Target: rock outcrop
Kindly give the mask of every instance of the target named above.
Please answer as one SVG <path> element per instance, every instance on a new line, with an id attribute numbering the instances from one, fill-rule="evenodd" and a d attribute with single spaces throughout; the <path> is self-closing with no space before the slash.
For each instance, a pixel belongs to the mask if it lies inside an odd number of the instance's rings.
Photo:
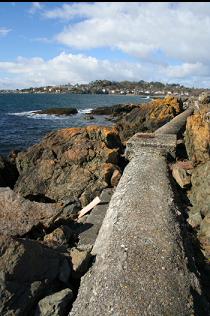
<path id="1" fill-rule="evenodd" d="M 117 104 L 117 105 L 102 107 L 98 107 L 96 108 L 91 111 L 91 114 L 98 115 L 114 115 L 112 116 L 118 115 L 124 113 L 128 113 L 134 109 L 134 108 L 138 107 L 138 105 L 132 104 Z"/>
<path id="2" fill-rule="evenodd" d="M 45 229 L 50 227 L 61 214 L 63 209 L 60 203 L 43 203 L 33 202 L 29 200 L 25 199 L 15 192 L 8 188 L 0 188 L 0 233 L 5 235 L 14 236 L 22 236 L 31 231 L 35 227 L 40 225 Z"/>
<path id="3" fill-rule="evenodd" d="M 203 163 L 207 161 L 210 157 L 210 121 L 208 115 L 210 108 L 206 107 L 205 108 L 191 116 L 187 119 L 186 129 L 185 136 L 185 144 L 189 159 L 196 165 L 200 163 Z"/>
<path id="4" fill-rule="evenodd" d="M 42 114 L 55 115 L 68 115 L 77 114 L 78 112 L 76 108 L 48 108 L 48 109 L 37 111 L 36 113 Z"/>
<path id="5" fill-rule="evenodd" d="M 187 193 L 192 205 L 190 209 L 188 221 L 192 227 L 197 227 L 198 231 L 198 237 L 204 250 L 206 256 L 210 259 L 210 227 L 209 223 L 210 209 L 210 124 L 209 115 L 210 107 L 206 106 L 200 108 L 202 109 L 187 119 L 185 141 L 186 148 L 188 155 L 194 166 L 191 173 L 191 183 L 193 188 Z M 201 99 L 203 103 L 206 100 Z"/>
<path id="6" fill-rule="evenodd" d="M 116 128 L 110 127 L 89 126 L 85 128 L 68 128 L 59 130 L 49 134 L 38 144 L 31 147 L 25 152 L 19 153 L 17 159 L 17 167 L 20 175 L 15 187 L 15 191 L 26 197 L 30 197 L 34 198 L 41 195 L 54 201 L 61 201 L 69 204 L 79 200 L 82 206 L 87 204 L 105 188 L 111 185 L 111 179 L 115 170 L 121 170 L 118 166 L 120 159 L 120 155 L 122 152 L 122 145 Z"/>
<path id="7" fill-rule="evenodd" d="M 0 287 L 1 291 L 0 302 L 0 315 L 3 316 L 17 315 L 15 316 L 29 315 L 36 304 L 40 299 L 46 295 L 49 295 L 49 289 L 53 290 L 62 286 L 64 287 L 68 286 L 69 279 L 71 272 L 71 268 L 69 262 L 65 256 L 55 251 L 43 246 L 36 241 L 24 239 L 15 239 L 4 235 L 0 235 Z"/>
<path id="8" fill-rule="evenodd" d="M 146 104 L 141 105 L 135 108 L 129 113 L 122 118 L 122 119 L 118 121 L 117 126 L 120 132 L 120 135 L 123 140 L 126 140 L 136 133 L 139 132 L 149 131 L 152 132 L 163 125 L 168 122 L 182 111 L 182 100 L 174 97 L 165 97 L 164 99 L 160 99 L 154 100 Z"/>

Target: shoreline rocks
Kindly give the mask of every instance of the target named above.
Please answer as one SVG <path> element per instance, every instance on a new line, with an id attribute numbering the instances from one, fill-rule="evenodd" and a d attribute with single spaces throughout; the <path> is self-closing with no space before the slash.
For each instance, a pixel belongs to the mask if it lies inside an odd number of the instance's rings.
<path id="1" fill-rule="evenodd" d="M 168 122 L 177 115 L 183 111 L 183 105 L 181 99 L 176 98 L 170 96 L 163 99 L 157 99 L 145 104 L 143 104 L 135 108 L 122 118 L 117 121 L 117 127 L 119 131 L 121 139 L 124 141 L 126 140 L 138 132 L 153 132 L 160 127 Z"/>
<path id="2" fill-rule="evenodd" d="M 65 116 L 76 114 L 78 113 L 78 110 L 75 108 L 48 108 L 48 109 L 37 111 L 36 113 L 40 114 L 57 115 L 67 115 Z"/>
<path id="3" fill-rule="evenodd" d="M 97 107 L 96 109 L 91 110 L 91 114 L 94 115 L 111 115 L 115 116 L 119 115 L 123 113 L 128 113 L 134 109 L 134 108 L 138 107 L 138 105 L 132 104 L 115 104 L 117 105 L 101 107 Z"/>
<path id="4" fill-rule="evenodd" d="M 68 205 L 79 201 L 82 207 L 89 203 L 95 197 L 105 188 L 110 186 L 112 176 L 115 170 L 120 170 L 119 163 L 123 149 L 117 129 L 113 127 L 102 127 L 94 125 L 83 128 L 69 128 L 58 130 L 47 135 L 40 143 L 29 148 L 27 151 L 19 153 L 16 160 L 18 170 L 20 175 L 14 189 L 18 193 L 25 197 L 42 195 L 50 199 L 55 202 L 61 201 L 63 202 L 68 200 Z"/>
<path id="5" fill-rule="evenodd" d="M 0 271 L 1 269 L 0 282 L 1 293 L 0 302 L 0 314 L 3 316 L 7 316 L 13 313 L 18 316 L 25 315 L 30 315 L 31 311 L 36 303 L 43 297 L 49 294 L 49 290 L 55 289 L 61 286 L 68 286 L 69 279 L 71 272 L 71 268 L 70 263 L 65 256 L 34 241 L 27 239 L 15 239 L 4 235 L 0 235 Z"/>
<path id="6" fill-rule="evenodd" d="M 39 315 L 51 315 L 53 309 L 62 315 L 62 304 L 70 306 L 72 299 L 71 282 L 79 282 L 79 278 L 86 272 L 92 259 L 88 249 L 83 249 L 80 243 L 94 239 L 93 236 L 88 236 L 88 230 L 92 225 L 93 235 L 97 233 L 104 215 L 102 211 L 103 203 L 98 205 L 92 221 L 81 223 L 74 221 L 77 225 L 81 224 L 82 229 L 78 228 L 78 234 L 72 228 L 70 224 L 76 217 L 78 211 L 104 190 L 113 190 L 117 185 L 126 163 L 122 157 L 124 148 L 123 142 L 138 131 L 153 131 L 167 122 L 177 115 L 183 110 L 181 100 L 173 97 L 168 97 L 164 99 L 158 99 L 143 105 L 118 105 L 111 107 L 109 114 L 106 107 L 98 108 L 98 115 L 112 115 L 117 121 L 116 127 L 91 126 L 80 128 L 66 128 L 48 134 L 37 144 L 20 153 L 14 154 L 13 163 L 16 162 L 19 175 L 16 183 L 17 176 L 13 181 L 14 191 L 8 188 L 0 188 L 0 240 L 1 248 L 0 266 L 1 270 L 0 281 L 2 292 L 0 312 L 3 316 L 8 316 L 12 309 L 16 315 L 28 315 L 32 309 Z M 180 180 L 181 187 L 188 188 L 190 179 L 192 184 L 192 189 L 189 195 L 194 205 L 191 214 L 198 219 L 199 237 L 202 244 L 210 253 L 209 196 L 205 195 L 209 192 L 209 179 L 210 169 L 208 152 L 209 148 L 205 122 L 207 112 L 203 114 L 197 113 L 189 118 L 185 137 L 186 145 L 190 160 L 174 166 Z M 1 177 L 11 167 L 0 156 L 0 185 L 8 186 L 7 177 Z M 30 232 L 40 228 L 39 234 L 34 235 Z M 66 115 L 53 113 L 41 113 L 45 114 Z M 73 296 L 78 291 L 73 288 Z M 191 159 L 195 168 L 191 168 Z M 80 232 L 84 233 L 80 241 Z M 22 282 L 22 276 L 26 272 Z"/>

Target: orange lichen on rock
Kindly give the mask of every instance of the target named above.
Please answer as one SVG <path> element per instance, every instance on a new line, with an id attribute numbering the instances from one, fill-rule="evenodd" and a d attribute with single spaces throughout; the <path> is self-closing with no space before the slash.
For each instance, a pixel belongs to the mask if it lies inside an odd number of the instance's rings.
<path id="1" fill-rule="evenodd" d="M 188 116 L 186 127 L 185 139 L 185 143 L 187 151 L 189 157 L 192 161 L 194 165 L 205 162 L 210 159 L 210 123 L 208 115 L 209 111 L 209 110 L 208 106 L 200 111 L 189 117 Z"/>
<path id="2" fill-rule="evenodd" d="M 145 104 L 142 104 L 135 108 L 129 113 L 122 118 L 122 119 L 118 121 L 118 127 L 121 136 L 123 140 L 126 140 L 133 135 L 138 132 L 144 132 L 148 131 L 152 132 L 163 125 L 168 122 L 172 119 L 177 115 L 182 112 L 182 100 L 172 96 L 170 96 L 163 99 L 157 99 Z"/>
<path id="3" fill-rule="evenodd" d="M 114 170 L 118 169 L 118 165 L 122 151 L 122 146 L 117 129 L 113 127 L 103 127 L 94 125 L 80 128 L 67 128 L 56 131 L 49 134 L 38 144 L 31 147 L 25 152 L 20 153 L 16 159 L 18 168 L 20 175 L 14 190 L 24 196 L 45 196 L 53 200 L 58 201 L 68 200 L 76 203 L 79 199 L 83 207 L 87 204 L 106 187 L 111 185 L 111 178 Z"/>

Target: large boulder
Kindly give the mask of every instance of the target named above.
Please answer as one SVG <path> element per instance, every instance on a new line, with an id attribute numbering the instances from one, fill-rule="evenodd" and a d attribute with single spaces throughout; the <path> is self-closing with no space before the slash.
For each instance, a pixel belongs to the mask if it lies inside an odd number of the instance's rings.
<path id="1" fill-rule="evenodd" d="M 188 117 L 186 126 L 185 139 L 185 144 L 188 156 L 192 162 L 196 165 L 197 164 L 206 162 L 210 157 L 210 124 L 209 113 L 210 109 L 209 107 L 205 107 L 205 108 L 191 116 Z"/>
<path id="2" fill-rule="evenodd" d="M 139 132 L 149 131 L 152 132 L 163 125 L 168 122 L 177 115 L 183 110 L 182 103 L 181 99 L 174 97 L 169 96 L 162 99 L 157 99 L 150 102 L 146 104 L 143 104 L 135 108 L 129 113 L 122 118 L 122 119 L 118 121 L 117 125 L 120 132 L 120 135 L 123 140 L 126 140 L 136 133 Z"/>
<path id="3" fill-rule="evenodd" d="M 115 170 L 119 170 L 118 164 L 122 150 L 122 145 L 116 128 L 110 127 L 89 126 L 85 128 L 69 128 L 63 129 L 50 133 L 38 144 L 33 146 L 26 151 L 18 154 L 17 160 L 17 167 L 20 175 L 14 190 L 25 197 L 42 195 L 54 201 L 68 201 L 70 203 L 80 200 L 82 206 L 87 204 L 105 188 L 111 185 L 111 178 Z"/>
<path id="4" fill-rule="evenodd" d="M 31 315 L 32 307 L 43 297 L 48 293 L 47 288 L 55 289 L 68 284 L 71 271 L 71 268 L 68 259 L 64 256 L 53 250 L 47 248 L 35 241 L 23 239 L 16 239 L 6 236 L 0 235 L 0 288 L 1 292 L 0 299 L 0 315 L 3 316 L 17 315 L 15 316 Z"/>
<path id="5" fill-rule="evenodd" d="M 43 203 L 33 202 L 29 200 L 25 199 L 15 192 L 8 188 L 0 188 L 0 233 L 3 234 L 13 236 L 22 236 L 31 231 L 34 227 L 42 225 L 43 228 L 49 228 L 61 214 L 63 210 L 63 206 L 58 203 Z"/>
<path id="6" fill-rule="evenodd" d="M 18 177 L 18 172 L 15 164 L 6 159 L 1 156 L 0 157 L 0 187 L 5 187 L 9 186 L 9 187 L 13 188 Z"/>

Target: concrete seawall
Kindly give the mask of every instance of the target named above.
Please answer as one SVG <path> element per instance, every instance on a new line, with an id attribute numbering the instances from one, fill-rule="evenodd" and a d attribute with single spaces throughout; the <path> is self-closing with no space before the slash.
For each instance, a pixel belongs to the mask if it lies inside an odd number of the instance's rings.
<path id="1" fill-rule="evenodd" d="M 126 155 L 130 161 L 125 169 L 122 177 L 111 200 L 104 220 L 92 252 L 96 256 L 96 260 L 92 267 L 82 279 L 78 295 L 71 312 L 70 316 L 104 316 L 108 315 L 119 316 L 136 316 L 147 315 L 162 316 L 193 315 L 193 303 L 191 295 L 191 286 L 190 282 L 191 276 L 187 268 L 187 261 L 185 257 L 179 225 L 177 218 L 179 211 L 175 202 L 168 176 L 166 156 L 174 151 L 176 146 L 176 135 L 166 134 L 146 134 L 138 133 L 127 142 Z"/>

